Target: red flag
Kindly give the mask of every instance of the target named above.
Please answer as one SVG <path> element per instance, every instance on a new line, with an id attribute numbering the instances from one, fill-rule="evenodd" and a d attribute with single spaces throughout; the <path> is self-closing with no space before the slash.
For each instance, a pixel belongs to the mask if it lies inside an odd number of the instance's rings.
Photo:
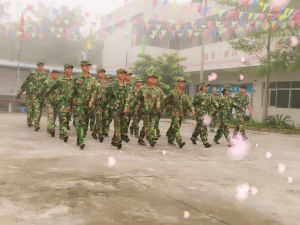
<path id="1" fill-rule="evenodd" d="M 19 40 L 24 40 L 25 38 L 24 23 L 24 17 L 22 12 L 22 15 L 20 23 L 19 38 Z"/>

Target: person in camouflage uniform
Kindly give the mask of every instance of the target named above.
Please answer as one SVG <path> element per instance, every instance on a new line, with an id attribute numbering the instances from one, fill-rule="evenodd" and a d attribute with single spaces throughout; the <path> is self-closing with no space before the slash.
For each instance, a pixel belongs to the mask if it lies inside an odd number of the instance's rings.
<path id="1" fill-rule="evenodd" d="M 199 134 L 202 142 L 206 149 L 211 147 L 211 145 L 208 141 L 208 137 L 207 128 L 208 124 L 206 124 L 205 117 L 209 117 L 210 113 L 210 109 L 212 106 L 212 102 L 210 97 L 208 94 L 208 86 L 209 86 L 206 82 L 202 82 L 199 88 L 199 92 L 194 96 L 193 101 L 193 106 L 195 107 L 196 115 L 196 126 L 192 135 L 191 139 L 193 144 L 194 144 L 198 143 L 196 141 Z"/>
<path id="2" fill-rule="evenodd" d="M 190 100 L 186 94 L 184 93 L 185 89 L 186 82 L 185 78 L 181 77 L 177 77 L 179 78 L 176 78 L 176 82 L 177 82 L 174 89 L 169 93 L 165 99 L 163 104 L 166 109 L 169 113 L 171 117 L 171 124 L 167 132 L 168 142 L 169 144 L 174 145 L 174 141 L 176 138 L 176 142 L 181 149 L 185 144 L 182 139 L 180 132 L 180 128 L 183 120 L 187 110 L 193 113 L 194 115 L 194 109 Z"/>
<path id="3" fill-rule="evenodd" d="M 94 110 L 95 108 L 95 119 L 96 119 L 93 132 L 92 133 L 92 137 L 93 135 L 94 139 L 98 139 L 102 143 L 104 139 L 105 132 L 105 115 L 107 110 L 102 105 L 104 100 L 107 88 L 107 83 L 105 77 L 105 69 L 101 68 L 97 68 L 97 82 L 98 80 L 97 89 L 95 95 Z"/>
<path id="4" fill-rule="evenodd" d="M 161 100 L 159 101 L 163 102 L 166 96 L 164 90 L 168 90 L 169 93 L 170 87 L 170 86 L 163 83 L 161 78 L 158 78 L 156 82 L 157 82 L 157 87 L 160 91 Z M 159 125 L 159 122 L 161 118 L 163 110 L 163 106 L 161 106 L 162 108 L 161 107 L 161 112 L 158 113 L 157 120 L 156 119 L 155 124 L 154 126 L 155 128 L 156 140 L 158 140 L 160 136 L 161 137 Z"/>
<path id="5" fill-rule="evenodd" d="M 81 61 L 82 74 L 77 77 L 73 78 L 73 84 L 72 103 L 74 114 L 74 118 L 77 136 L 77 145 L 80 146 L 80 149 L 84 149 L 85 145 L 84 143 L 84 139 L 86 135 L 87 130 L 87 126 L 89 119 L 89 109 L 91 109 L 93 105 L 97 84 L 96 78 L 91 77 L 89 72 L 91 64 L 89 61 Z"/>
<path id="6" fill-rule="evenodd" d="M 231 87 L 227 85 L 223 87 L 222 95 L 219 100 L 219 107 L 218 107 L 220 115 L 220 124 L 216 134 L 214 138 L 214 142 L 217 144 L 220 144 L 219 141 L 223 135 L 223 133 L 228 143 L 229 147 L 231 146 L 231 141 L 229 129 L 228 127 L 232 117 L 232 112 L 233 102 L 231 96 Z"/>
<path id="7" fill-rule="evenodd" d="M 209 127 L 210 127 L 210 131 L 213 132 L 214 132 L 215 127 L 216 127 L 219 122 L 219 115 L 218 108 L 214 106 L 218 105 L 219 98 L 221 97 L 221 94 L 220 94 L 217 86 L 213 87 L 213 90 L 211 96 L 211 100 L 217 103 L 212 105 L 212 110 L 211 115 L 212 119 L 211 123 Z"/>
<path id="8" fill-rule="evenodd" d="M 114 123 L 114 135 L 111 142 L 112 145 L 117 147 L 119 149 L 123 148 L 122 147 L 122 134 L 123 130 L 122 127 L 124 124 L 124 114 L 129 112 L 128 111 L 129 107 L 128 106 L 128 89 L 125 83 L 125 78 L 127 71 L 123 69 L 119 69 L 116 71 L 117 75 L 117 80 L 112 83 L 108 86 L 105 98 L 105 100 L 103 103 L 103 107 L 107 107 L 108 103 L 110 105 L 109 106 L 112 111 L 112 116 Z"/>
<path id="9" fill-rule="evenodd" d="M 109 130 L 111 122 L 112 122 L 112 111 L 109 105 L 111 103 L 107 103 L 108 105 L 106 107 L 104 117 L 104 124 L 105 122 L 104 129 L 104 136 L 107 137 L 108 135 Z M 111 84 L 113 81 L 113 79 L 112 75 L 107 75 L 106 77 L 106 81 L 107 85 Z"/>
<path id="10" fill-rule="evenodd" d="M 157 76 L 153 74 L 149 74 L 147 77 L 147 85 L 145 85 L 140 89 L 138 99 L 141 109 L 142 116 L 143 120 L 143 127 L 140 133 L 139 139 L 138 142 L 139 144 L 145 146 L 146 144 L 143 139 L 144 139 L 145 135 L 147 139 L 148 140 L 151 147 L 154 147 L 156 143 L 155 124 L 157 120 L 158 114 L 161 113 L 161 100 L 162 98 L 160 89 L 156 87 L 157 81 Z"/>
<path id="11" fill-rule="evenodd" d="M 55 84 L 59 77 L 59 72 L 55 70 L 53 70 L 52 72 L 51 70 L 50 78 L 47 79 L 44 85 L 43 96 L 45 96 L 46 100 L 47 116 L 47 131 L 53 138 L 55 135 L 55 124 L 58 114 L 58 102 L 59 94 L 57 90 L 51 91 L 50 93 L 50 91 Z"/>
<path id="12" fill-rule="evenodd" d="M 122 140 L 126 141 L 124 142 L 129 142 L 130 140 L 128 136 L 128 131 L 132 115 L 132 113 L 130 109 L 129 108 L 129 112 L 124 115 L 122 129 Z M 127 92 L 129 98 L 130 104 L 132 103 L 135 89 L 134 86 L 134 84 L 132 82 L 132 74 L 131 72 L 127 72 L 125 78 L 125 83 L 128 89 Z"/>
<path id="13" fill-rule="evenodd" d="M 54 92 L 54 91 L 58 93 L 58 108 L 59 130 L 59 137 L 66 142 L 68 141 L 68 130 L 70 130 L 69 125 L 71 118 L 72 104 L 73 84 L 73 80 L 72 76 L 73 72 L 73 66 L 69 64 L 65 64 L 64 67 L 64 73 L 63 77 L 60 77 L 51 88 L 46 95 L 48 95 L 48 93 Z"/>
<path id="14" fill-rule="evenodd" d="M 248 138 L 246 137 L 245 128 L 244 126 L 246 109 L 248 108 L 250 115 L 252 115 L 252 106 L 251 108 L 249 97 L 246 92 L 247 85 L 244 85 L 244 84 L 240 86 L 240 93 L 236 94 L 233 98 L 233 100 L 236 116 L 236 121 L 235 128 L 233 132 L 233 138 L 236 138 L 237 135 L 240 130 L 243 140 L 247 140 Z"/>
<path id="15" fill-rule="evenodd" d="M 143 85 L 143 80 L 139 79 L 135 79 L 135 88 L 132 97 L 133 98 L 131 102 L 131 110 L 130 108 L 132 115 L 132 122 L 130 128 L 130 133 L 131 135 L 135 135 L 136 138 L 138 138 L 139 130 L 139 123 L 141 120 L 141 113 L 140 106 L 138 101 L 138 97 L 139 91 Z"/>
<path id="16" fill-rule="evenodd" d="M 27 109 L 29 110 L 27 120 L 28 126 L 31 126 L 33 121 L 35 129 L 37 132 L 40 128 L 40 121 L 41 117 L 42 109 L 44 102 L 43 96 L 40 95 L 41 91 L 48 76 L 45 71 L 44 68 L 44 63 L 39 63 L 37 64 L 37 68 L 36 70 L 32 70 L 22 85 L 16 97 L 19 99 L 22 93 L 26 90 L 26 93 L 28 90 L 28 99 L 27 103 L 31 106 Z M 32 115 L 32 120 L 31 118 Z"/>

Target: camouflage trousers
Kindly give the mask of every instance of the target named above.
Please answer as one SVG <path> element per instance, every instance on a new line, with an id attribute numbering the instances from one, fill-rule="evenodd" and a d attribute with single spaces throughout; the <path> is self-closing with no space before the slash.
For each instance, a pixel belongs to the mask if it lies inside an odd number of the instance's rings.
<path id="1" fill-rule="evenodd" d="M 47 112 L 47 131 L 49 132 L 53 132 L 55 129 L 55 124 L 58 114 L 58 106 L 54 104 L 48 103 L 46 104 Z"/>
<path id="2" fill-rule="evenodd" d="M 34 126 L 35 128 L 39 128 L 40 126 L 40 122 L 42 110 L 42 105 L 43 107 L 42 101 L 39 96 L 33 95 L 32 102 L 32 111 Z"/>
<path id="3" fill-rule="evenodd" d="M 68 131 L 69 123 L 71 119 L 71 112 L 68 112 L 66 111 L 67 107 L 65 106 L 60 106 L 58 111 L 59 125 L 59 135 L 62 140 L 63 138 L 68 136 Z"/>
<path id="4" fill-rule="evenodd" d="M 245 113 L 243 113 L 237 112 L 236 115 L 236 122 L 234 131 L 234 135 L 235 137 L 238 133 L 239 131 L 244 137 L 245 135 L 245 129 L 244 125 Z"/>
<path id="5" fill-rule="evenodd" d="M 87 106 L 83 106 L 81 105 L 79 106 L 75 106 L 73 107 L 74 115 L 74 120 L 77 137 L 77 142 L 79 145 L 84 143 L 84 139 L 86 135 L 86 130 L 87 124 L 89 121 L 89 110 Z"/>
<path id="6" fill-rule="evenodd" d="M 108 109 L 106 111 L 105 109 L 104 121 L 104 125 L 105 123 L 104 128 L 104 135 L 107 135 L 109 131 L 110 125 L 112 121 L 112 111 Z"/>
<path id="7" fill-rule="evenodd" d="M 155 122 L 155 127 L 154 125 L 155 129 L 156 136 L 160 136 L 160 133 L 159 122 L 161 118 L 161 114 L 159 113 Z"/>
<path id="8" fill-rule="evenodd" d="M 123 131 L 122 127 L 124 124 L 124 113 L 122 112 L 113 111 L 112 114 L 112 118 L 114 122 L 114 135 L 112 139 L 112 143 L 117 144 L 121 143 L 122 141 L 122 131 Z"/>
<path id="9" fill-rule="evenodd" d="M 93 134 L 97 134 L 99 139 L 99 137 L 103 137 L 105 134 L 105 117 L 106 111 L 102 108 L 99 106 L 95 106 L 95 122 L 93 132 Z"/>
<path id="10" fill-rule="evenodd" d="M 27 124 L 28 126 L 32 126 L 33 124 L 33 118 L 34 120 L 33 113 L 33 102 L 32 98 L 28 96 L 27 98 L 26 96 L 26 100 L 25 104 L 26 102 L 27 118 Z"/>
<path id="11" fill-rule="evenodd" d="M 207 145 L 208 143 L 208 139 L 207 124 L 206 126 L 203 122 L 203 118 L 199 116 L 197 117 L 196 118 L 196 126 L 193 132 L 192 137 L 193 139 L 197 139 L 198 135 L 200 135 L 201 140 L 205 146 L 206 143 Z"/>
<path id="12" fill-rule="evenodd" d="M 228 126 L 228 122 L 225 120 L 223 120 L 221 119 L 220 125 L 218 129 L 214 138 L 214 141 L 219 141 L 223 135 L 223 133 L 226 139 L 228 143 L 229 141 L 230 143 L 231 137 L 230 139 L 230 134 Z"/>
<path id="13" fill-rule="evenodd" d="M 131 113 L 128 113 L 124 115 L 122 127 L 122 135 L 128 136 L 128 131 L 132 115 Z"/>
<path id="14" fill-rule="evenodd" d="M 214 129 L 217 125 L 219 122 L 219 114 L 216 110 L 215 112 L 213 112 L 211 116 L 212 118 L 211 124 L 209 125 L 210 129 Z"/>
<path id="15" fill-rule="evenodd" d="M 156 137 L 155 123 L 156 123 L 158 119 L 158 115 L 156 114 L 143 114 L 142 116 L 143 122 L 143 126 L 139 136 L 139 139 L 142 140 L 146 137 L 149 141 L 153 141 Z"/>
<path id="16" fill-rule="evenodd" d="M 132 130 L 134 135 L 138 135 L 139 131 L 139 123 L 141 120 L 141 115 L 138 111 L 134 111 L 132 114 L 132 122 L 130 128 L 130 130 Z"/>
<path id="17" fill-rule="evenodd" d="M 171 124 L 166 134 L 167 138 L 168 136 L 168 141 L 169 143 L 173 143 L 175 139 L 178 144 L 181 144 L 182 142 L 182 138 L 180 132 L 181 125 L 184 118 L 180 115 L 172 115 L 171 118 Z"/>
<path id="18" fill-rule="evenodd" d="M 88 130 L 89 127 L 91 132 L 92 130 L 93 132 L 95 121 L 95 111 L 96 113 L 95 107 L 91 107 L 93 108 L 88 109 L 88 114 L 87 123 L 85 125 L 85 134 Z"/>

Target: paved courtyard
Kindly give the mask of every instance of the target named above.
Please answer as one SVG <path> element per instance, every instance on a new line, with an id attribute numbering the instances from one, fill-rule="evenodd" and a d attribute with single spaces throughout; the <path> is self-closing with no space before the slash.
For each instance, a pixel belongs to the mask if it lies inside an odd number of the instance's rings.
<path id="1" fill-rule="evenodd" d="M 228 147 L 223 139 L 221 145 L 206 149 L 200 144 L 193 146 L 189 139 L 194 126 L 193 122 L 187 121 L 183 124 L 182 133 L 187 145 L 182 149 L 168 145 L 164 134 L 155 148 L 139 146 L 135 138 L 131 136 L 131 141 L 119 152 L 109 143 L 112 134 L 101 144 L 88 135 L 86 142 L 87 146 L 84 152 L 75 146 L 76 139 L 73 127 L 68 144 L 56 138 L 51 138 L 46 131 L 46 117 L 42 118 L 42 130 L 37 133 L 26 127 L 26 115 L 1 113 L 0 118 L 0 224 L 7 225 L 149 225 L 222 225 L 226 224 L 239 225 L 300 225 L 300 136 L 275 134 L 248 131 L 250 150 L 248 154 L 242 161 L 233 161 L 228 158 L 227 153 Z M 237 185 L 248 183 L 250 187 L 248 198 L 239 201 L 235 198 Z M 169 121 L 161 121 L 162 134 L 167 131 Z M 280 169 L 282 173 L 278 173 L 278 166 L 281 162 Z M 210 141 L 214 134 L 210 134 Z"/>

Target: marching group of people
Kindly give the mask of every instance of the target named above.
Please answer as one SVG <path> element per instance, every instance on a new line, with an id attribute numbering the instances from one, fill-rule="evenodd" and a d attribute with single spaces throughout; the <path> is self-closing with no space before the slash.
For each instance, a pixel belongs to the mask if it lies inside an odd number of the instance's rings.
<path id="1" fill-rule="evenodd" d="M 73 65 L 64 64 L 64 74 L 60 75 L 56 70 L 51 71 L 50 77 L 45 71 L 43 63 L 37 63 L 37 70 L 32 70 L 22 85 L 17 95 L 17 100 L 26 91 L 27 125 L 39 132 L 42 109 L 45 103 L 47 110 L 47 132 L 55 138 L 55 120 L 59 119 L 59 136 L 64 142 L 68 141 L 70 126 L 72 120 L 75 127 L 77 136 L 77 145 L 83 150 L 85 146 L 85 138 L 89 129 L 93 138 L 98 139 L 101 143 L 108 134 L 110 123 L 114 121 L 114 134 L 110 143 L 120 149 L 122 148 L 122 141 L 129 142 L 129 132 L 137 138 L 140 145 L 146 146 L 145 138 L 153 148 L 160 136 L 159 122 L 163 114 L 171 118 L 171 124 L 166 134 L 169 145 L 175 145 L 175 140 L 180 149 L 186 144 L 181 137 L 180 128 L 185 117 L 189 112 L 196 117 L 196 126 L 191 137 L 192 143 L 197 145 L 198 135 L 206 148 L 212 147 L 208 140 L 208 126 L 213 130 L 218 125 L 216 134 L 213 140 L 217 145 L 224 134 L 229 146 L 232 145 L 228 124 L 232 121 L 232 110 L 235 109 L 235 126 L 232 139 L 236 137 L 239 131 L 244 140 L 246 140 L 244 121 L 247 108 L 252 115 L 252 110 L 246 90 L 246 85 L 240 85 L 240 93 L 231 97 L 231 87 L 227 85 L 223 87 L 222 94 L 219 93 L 218 87 L 213 87 L 213 94 L 208 94 L 209 83 L 201 82 L 199 92 L 191 99 L 185 92 L 186 81 L 184 77 L 176 77 L 174 88 L 166 95 L 160 86 L 156 74 L 148 74 L 145 81 L 137 77 L 133 78 L 131 73 L 123 69 L 117 69 L 115 81 L 103 68 L 98 68 L 96 78 L 90 75 L 91 62 L 87 61 L 81 61 L 82 74 L 73 77 Z M 140 121 L 144 121 L 141 131 L 139 127 Z"/>

